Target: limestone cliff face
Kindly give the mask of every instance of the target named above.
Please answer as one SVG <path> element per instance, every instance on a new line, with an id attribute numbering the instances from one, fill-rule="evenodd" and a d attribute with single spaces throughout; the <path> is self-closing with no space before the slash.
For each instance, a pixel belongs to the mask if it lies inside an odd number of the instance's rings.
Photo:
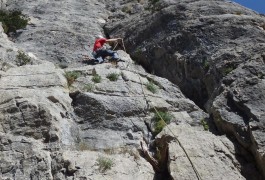
<path id="1" fill-rule="evenodd" d="M 67 179 L 144 179 L 195 179 L 199 177 L 203 179 L 261 179 L 260 172 L 256 169 L 255 162 L 249 152 L 242 148 L 243 144 L 219 135 L 208 115 L 182 93 L 181 89 L 186 83 L 179 87 L 166 79 L 146 72 L 144 68 L 133 61 L 130 55 L 122 50 L 117 51 L 123 62 L 89 65 L 81 62 L 82 54 L 89 55 L 91 51 L 87 44 L 93 44 L 95 34 L 114 33 L 118 36 L 124 37 L 127 43 L 126 47 L 136 57 L 134 51 L 147 49 L 154 45 L 152 38 L 154 32 L 159 42 L 168 44 L 164 50 L 158 49 L 153 51 L 168 65 L 160 64 L 162 68 L 170 70 L 174 68 L 165 57 L 171 57 L 170 51 L 175 49 L 175 45 L 161 40 L 163 27 L 154 30 L 149 28 L 145 18 L 166 16 L 166 24 L 174 15 L 175 1 L 169 1 L 161 4 L 161 9 L 149 6 L 147 1 L 117 1 L 113 2 L 88 0 L 65 0 L 35 1 L 29 0 L 21 1 L 17 0 L 1 1 L 1 6 L 9 10 L 18 8 L 32 20 L 24 30 L 19 30 L 15 36 L 9 39 L 0 26 L 0 167 L 0 179 Z M 227 91 L 220 89 L 212 99 L 215 103 L 210 103 L 213 115 L 221 117 L 218 129 L 222 130 L 226 129 L 223 116 L 220 112 L 225 103 L 229 103 L 226 95 L 236 102 L 238 96 L 233 96 L 234 91 L 229 91 L 229 86 L 237 86 L 238 76 L 242 76 L 243 71 L 253 71 L 257 66 L 242 66 L 226 76 L 222 76 L 226 81 Z M 170 124 L 166 126 L 160 134 L 156 135 L 154 117 L 156 111 L 168 112 L 172 118 Z M 142 11 L 146 12 L 142 19 L 146 26 L 142 26 L 138 29 L 148 34 L 142 42 L 145 46 L 141 45 L 141 37 L 136 30 L 134 21 L 130 20 L 132 24 L 128 23 L 127 18 L 136 16 Z M 124 19 L 129 26 L 123 28 L 122 24 L 115 30 L 105 26 L 112 19 Z M 30 58 L 30 62 L 22 66 L 18 66 L 18 55 L 21 51 Z M 139 56 L 139 60 L 157 61 L 147 51 Z M 262 76 L 253 87 L 257 92 L 262 85 Z M 186 76 L 190 67 L 182 54 L 182 63 L 187 69 Z M 149 16 L 146 8 L 155 8 L 157 12 Z M 173 8 L 169 16 L 165 10 L 168 6 L 167 2 L 172 4 L 168 7 Z M 254 142 L 259 131 L 250 131 Z M 156 164 L 152 164 L 144 152 L 149 154 Z M 210 63 L 208 69 L 209 73 L 214 69 L 215 65 Z M 147 144 L 147 150 L 140 146 L 140 142 Z M 256 157 L 261 157 L 259 164 L 263 163 L 261 153 L 257 153 Z M 149 18 L 150 23 L 156 23 L 158 19 Z M 184 10 L 182 6 L 193 1 L 183 2 L 179 10 Z M 214 2 L 208 9 L 216 10 Z M 256 152 L 257 148 L 251 145 L 252 152 Z M 166 137 L 171 140 L 166 143 L 162 140 Z M 188 48 L 177 55 L 192 50 Z M 210 131 L 205 131 L 209 122 Z M 257 112 L 254 108 L 247 113 Z M 191 53 L 197 53 L 195 46 Z M 174 23 L 169 27 L 178 28 Z M 110 75 L 115 75 L 116 79 L 111 79 Z M 251 89 L 243 89 L 250 94 Z M 196 86 L 191 83 L 190 89 Z M 152 84 L 153 92 L 148 85 Z M 211 91 L 215 93 L 215 85 Z M 210 77 L 216 77 L 214 72 Z M 223 113 L 229 111 L 224 108 Z M 232 127 L 228 124 L 228 131 Z M 194 40 L 193 34 L 190 40 Z M 176 72 L 180 74 L 184 71 Z"/>
<path id="2" fill-rule="evenodd" d="M 196 102 L 200 107 L 204 107 L 213 117 L 215 123 L 220 131 L 233 136 L 249 151 L 254 155 L 261 172 L 265 175 L 264 146 L 264 126 L 265 118 L 264 110 L 265 94 L 264 89 L 265 83 L 264 79 L 265 45 L 265 17 L 241 6 L 233 2 L 220 0 L 214 1 L 200 1 L 190 0 L 178 1 L 162 0 L 152 5 L 152 10 L 133 15 L 133 17 L 117 21 L 113 19 L 114 23 L 109 25 L 105 28 L 112 36 L 119 35 L 125 37 L 128 49 L 133 58 L 145 67 L 148 71 L 160 76 L 165 77 L 179 86 L 183 93 Z"/>
<path id="3" fill-rule="evenodd" d="M 72 1 L 74 0 L 58 1 L 54 0 L 44 1 L 32 1 L 28 0 L 22 1 L 17 0 L 7 1 L 7 9 L 20 9 L 24 14 L 28 15 L 31 20 L 27 28 L 21 31 L 19 36 L 15 40 L 18 47 L 38 55 L 38 59 L 44 59 L 59 64 L 66 64 L 74 66 L 79 56 L 86 53 L 91 53 L 91 47 L 93 44 L 95 35 L 103 33 L 102 27 L 106 22 L 109 13 L 105 9 L 105 4 L 101 3 L 101 1 L 93 0 L 88 1 L 84 0 Z"/>

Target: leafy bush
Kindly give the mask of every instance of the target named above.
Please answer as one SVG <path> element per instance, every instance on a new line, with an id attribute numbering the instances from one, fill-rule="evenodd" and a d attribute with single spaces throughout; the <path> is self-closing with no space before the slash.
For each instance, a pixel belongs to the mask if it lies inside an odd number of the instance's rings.
<path id="1" fill-rule="evenodd" d="M 115 73 L 111 73 L 107 75 L 107 78 L 111 81 L 117 81 L 119 77 L 120 74 Z"/>
<path id="2" fill-rule="evenodd" d="M 209 126 L 207 122 L 204 120 L 206 119 L 202 119 L 201 122 L 202 127 L 203 126 L 205 131 L 208 131 L 209 130 Z"/>
<path id="3" fill-rule="evenodd" d="M 154 127 L 154 133 L 157 134 L 161 132 L 162 130 L 166 125 L 167 123 L 168 125 L 173 117 L 170 113 L 166 112 L 163 112 L 159 111 L 157 112 L 156 112 L 153 118 L 154 122 L 155 120 Z"/>
<path id="4" fill-rule="evenodd" d="M 16 61 L 15 61 L 17 66 L 22 66 L 30 63 L 31 62 L 31 58 L 27 55 L 21 50 L 18 50 L 18 53 L 16 57 Z"/>
<path id="5" fill-rule="evenodd" d="M 202 64 L 204 69 L 207 70 L 208 70 L 210 66 L 209 61 L 205 58 L 204 60 L 203 58 Z"/>
<path id="6" fill-rule="evenodd" d="M 153 82 L 151 81 L 146 84 L 147 89 L 153 93 L 153 94 L 157 93 L 157 88 Z"/>
<path id="7" fill-rule="evenodd" d="M 68 82 L 68 85 L 71 86 L 75 80 L 79 77 L 80 77 L 80 73 L 76 71 L 71 71 L 73 72 L 68 71 L 70 72 L 67 72 L 66 71 L 65 76 Z"/>
<path id="8" fill-rule="evenodd" d="M 155 113 L 154 118 L 156 121 L 161 120 L 159 119 L 163 119 L 167 124 L 170 123 L 170 122 L 173 117 L 170 113 L 166 112 L 159 111 Z"/>
<path id="9" fill-rule="evenodd" d="M 84 90 L 88 92 L 92 92 L 95 88 L 95 85 L 93 84 L 87 84 L 84 86 Z"/>
<path id="10" fill-rule="evenodd" d="M 98 167 L 99 165 L 99 170 L 100 172 L 104 172 L 110 169 L 111 169 L 111 168 L 114 164 L 113 160 L 109 158 L 104 157 L 100 157 L 96 159 L 97 163 Z"/>
<path id="11" fill-rule="evenodd" d="M 26 16 L 21 13 L 21 11 L 15 10 L 10 12 L 2 10 L 0 10 L 0 20 L 2 23 L 3 28 L 5 33 L 7 34 L 11 32 L 16 32 L 16 30 L 25 28 L 27 25 L 30 19 Z"/>
<path id="12" fill-rule="evenodd" d="M 100 83 L 101 81 L 101 76 L 97 74 L 96 74 L 92 77 L 92 81 L 95 83 Z"/>
<path id="13" fill-rule="evenodd" d="M 155 135 L 159 134 L 163 129 L 166 125 L 166 123 L 162 120 L 160 120 L 156 122 L 155 121 L 154 130 Z"/>
<path id="14" fill-rule="evenodd" d="M 225 67 L 224 72 L 225 76 L 226 75 L 233 71 L 234 69 L 234 67 L 230 66 L 229 67 Z"/>

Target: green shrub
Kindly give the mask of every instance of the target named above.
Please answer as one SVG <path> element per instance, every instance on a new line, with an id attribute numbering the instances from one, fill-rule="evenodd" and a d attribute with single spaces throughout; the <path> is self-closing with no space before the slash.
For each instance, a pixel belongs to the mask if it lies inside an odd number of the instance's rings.
<path id="1" fill-rule="evenodd" d="M 233 71 L 235 69 L 231 66 L 227 67 L 225 67 L 224 72 L 225 76 L 226 75 Z"/>
<path id="2" fill-rule="evenodd" d="M 87 84 L 84 86 L 84 90 L 87 92 L 91 92 L 95 89 L 95 85 L 93 84 Z"/>
<path id="3" fill-rule="evenodd" d="M 209 130 L 209 126 L 207 122 L 206 123 L 205 119 L 203 119 L 201 120 L 201 124 L 206 132 L 207 131 Z"/>
<path id="4" fill-rule="evenodd" d="M 27 25 L 30 19 L 26 16 L 21 13 L 21 11 L 17 11 L 17 10 L 9 12 L 8 11 L 0 10 L 0 20 L 2 23 L 3 28 L 5 33 L 16 32 L 16 30 L 25 28 Z"/>
<path id="5" fill-rule="evenodd" d="M 97 161 L 97 165 L 99 166 L 99 170 L 100 172 L 104 172 L 110 169 L 111 169 L 111 168 L 114 164 L 113 160 L 109 158 L 103 157 L 98 157 L 96 161 Z"/>
<path id="6" fill-rule="evenodd" d="M 163 129 L 166 125 L 166 123 L 162 120 L 160 120 L 156 122 L 155 121 L 154 130 L 155 135 L 159 134 Z"/>
<path id="7" fill-rule="evenodd" d="M 159 111 L 155 113 L 154 117 L 155 121 L 160 121 L 158 120 L 163 119 L 167 124 L 170 123 L 170 122 L 173 117 L 170 113 L 166 112 Z"/>
<path id="8" fill-rule="evenodd" d="M 151 81 L 146 84 L 146 88 L 154 94 L 157 93 L 157 88 L 153 82 Z"/>
<path id="9" fill-rule="evenodd" d="M 159 111 L 157 112 L 156 112 L 153 118 L 154 122 L 155 120 L 154 127 L 154 133 L 155 135 L 161 132 L 164 127 L 165 127 L 167 123 L 168 125 L 173 117 L 170 113 L 166 112 Z"/>
<path id="10" fill-rule="evenodd" d="M 68 85 L 71 86 L 75 80 L 79 77 L 80 77 L 81 74 L 79 72 L 75 71 L 69 72 L 71 71 L 67 72 L 66 71 L 65 76 L 68 82 Z"/>
<path id="11" fill-rule="evenodd" d="M 97 74 L 96 74 L 92 77 L 92 81 L 95 83 L 100 83 L 101 81 L 101 76 Z"/>
<path id="12" fill-rule="evenodd" d="M 18 53 L 16 57 L 16 60 L 15 61 L 17 66 L 22 66 L 30 63 L 31 62 L 31 58 L 22 51 L 20 50 L 17 51 Z"/>
<path id="13" fill-rule="evenodd" d="M 117 81 L 119 77 L 120 74 L 115 73 L 111 73 L 107 75 L 107 78 L 111 81 Z"/>
<path id="14" fill-rule="evenodd" d="M 206 70 L 208 70 L 210 66 L 209 61 L 207 59 L 203 59 L 202 64 L 203 64 L 203 68 Z"/>

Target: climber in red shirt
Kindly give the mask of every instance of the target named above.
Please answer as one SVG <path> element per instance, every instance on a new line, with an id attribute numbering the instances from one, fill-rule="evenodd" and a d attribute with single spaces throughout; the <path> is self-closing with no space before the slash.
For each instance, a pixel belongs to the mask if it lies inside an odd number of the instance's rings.
<path id="1" fill-rule="evenodd" d="M 107 56 L 111 56 L 112 58 L 112 60 L 117 61 L 119 60 L 119 57 L 116 51 L 110 50 L 111 49 L 106 49 L 103 47 L 105 43 L 113 42 L 117 42 L 117 41 L 121 40 L 121 38 L 109 39 L 107 39 L 100 35 L 99 34 L 96 38 L 94 45 L 92 54 L 94 57 L 98 62 L 98 63 L 102 63 Z"/>

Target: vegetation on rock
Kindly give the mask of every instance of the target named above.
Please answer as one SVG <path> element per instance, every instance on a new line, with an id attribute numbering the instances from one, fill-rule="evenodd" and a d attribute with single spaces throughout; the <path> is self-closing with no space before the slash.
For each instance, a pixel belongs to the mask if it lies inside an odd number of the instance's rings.
<path id="1" fill-rule="evenodd" d="M 153 82 L 151 81 L 146 84 L 147 89 L 153 93 L 153 94 L 157 93 L 157 88 Z"/>
<path id="2" fill-rule="evenodd" d="M 31 62 L 31 58 L 27 55 L 21 50 L 18 50 L 18 53 L 16 57 L 16 65 L 18 66 L 22 66 L 30 63 Z"/>
<path id="3" fill-rule="evenodd" d="M 206 120 L 204 119 L 203 118 L 200 122 L 206 132 L 207 131 L 209 130 L 209 126 Z"/>
<path id="4" fill-rule="evenodd" d="M 107 75 L 107 78 L 111 81 L 117 81 L 119 77 L 119 74 L 115 73 L 111 73 Z"/>
<path id="5" fill-rule="evenodd" d="M 84 87 L 84 90 L 87 92 L 91 92 L 95 89 L 95 85 L 90 83 L 88 85 L 87 83 Z"/>
<path id="6" fill-rule="evenodd" d="M 103 172 L 107 172 L 106 171 L 111 169 L 111 168 L 114 164 L 113 160 L 109 158 L 100 156 L 101 157 L 98 157 L 96 161 L 97 161 L 97 165 L 99 166 L 99 171 L 103 173 Z"/>
<path id="7" fill-rule="evenodd" d="M 92 81 L 95 83 L 100 83 L 102 78 L 101 77 L 100 75 L 96 74 L 92 77 Z"/>
<path id="8" fill-rule="evenodd" d="M 80 77 L 80 73 L 76 71 L 71 71 L 73 72 L 68 71 L 70 72 L 67 72 L 66 71 L 65 76 L 68 82 L 68 85 L 71 86 L 75 80 L 79 77 Z"/>
<path id="9" fill-rule="evenodd" d="M 157 111 L 154 116 L 153 118 L 154 122 L 154 134 L 156 135 L 161 132 L 164 127 L 168 124 L 169 124 L 173 116 L 169 113 L 167 112 Z"/>
<path id="10" fill-rule="evenodd" d="M 7 34 L 11 32 L 16 32 L 16 30 L 25 28 L 27 25 L 30 19 L 27 16 L 23 15 L 21 11 L 15 10 L 10 12 L 6 11 L 0 10 L 0 20 L 2 23 L 3 28 L 5 33 Z"/>

